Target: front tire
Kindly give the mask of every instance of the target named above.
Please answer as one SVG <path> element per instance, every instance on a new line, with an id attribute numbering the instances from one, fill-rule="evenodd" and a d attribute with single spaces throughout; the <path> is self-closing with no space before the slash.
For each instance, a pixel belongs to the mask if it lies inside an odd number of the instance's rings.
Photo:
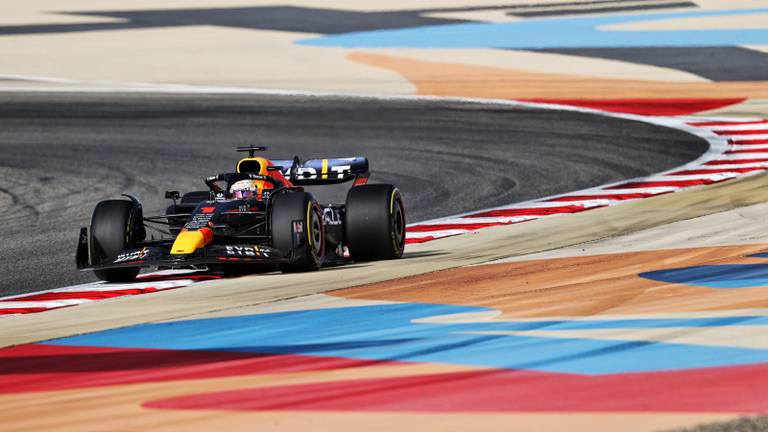
<path id="1" fill-rule="evenodd" d="M 91 222 L 91 236 L 90 240 L 91 256 L 95 263 L 102 263 L 104 259 L 112 258 L 127 249 L 131 249 L 136 242 L 142 239 L 134 239 L 134 224 L 143 222 L 134 220 L 137 213 L 132 202 L 124 200 L 107 200 L 99 202 L 94 210 Z M 95 275 L 102 280 L 110 282 L 132 282 L 140 272 L 138 267 L 112 269 L 94 270 Z"/>
<path id="2" fill-rule="evenodd" d="M 271 222 L 272 238 L 272 246 L 286 253 L 294 248 L 294 221 L 303 221 L 303 230 L 300 245 L 294 252 L 295 256 L 293 263 L 279 264 L 279 268 L 283 273 L 314 271 L 319 269 L 324 255 L 325 241 L 322 212 L 310 193 L 300 191 L 277 194 L 272 200 Z"/>
<path id="3" fill-rule="evenodd" d="M 373 184 L 353 187 L 348 193 L 346 203 L 345 238 L 352 259 L 356 261 L 364 261 L 397 259 L 402 256 L 405 244 L 405 230 L 406 224 L 405 211 L 401 194 L 393 185 L 385 184 Z"/>

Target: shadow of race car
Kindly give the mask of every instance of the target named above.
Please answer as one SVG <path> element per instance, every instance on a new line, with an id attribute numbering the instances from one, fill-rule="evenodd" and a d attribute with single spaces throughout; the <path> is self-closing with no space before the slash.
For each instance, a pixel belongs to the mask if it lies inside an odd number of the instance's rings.
<path id="1" fill-rule="evenodd" d="M 237 163 L 235 172 L 215 175 L 205 179 L 208 190 L 188 192 L 182 195 L 177 191 L 167 191 L 165 197 L 172 201 L 165 214 L 145 217 L 139 199 L 124 193 L 125 198 L 100 201 L 93 211 L 90 227 L 81 227 L 76 257 L 77 267 L 82 270 L 93 270 L 98 278 L 110 282 L 132 282 L 143 267 L 174 268 L 203 268 L 222 273 L 242 273 L 278 269 L 283 272 L 301 272 L 317 270 L 326 265 L 401 258 L 404 249 L 406 220 L 402 196 L 395 186 L 388 184 L 368 184 L 369 164 L 365 157 L 308 160 L 302 164 L 297 156 L 290 160 L 271 160 L 254 155 L 266 147 L 247 146 L 236 149 L 249 154 Z M 352 185 L 343 204 L 321 204 L 302 186 L 338 184 L 351 181 Z M 147 238 L 147 231 L 159 232 L 160 238 Z"/>

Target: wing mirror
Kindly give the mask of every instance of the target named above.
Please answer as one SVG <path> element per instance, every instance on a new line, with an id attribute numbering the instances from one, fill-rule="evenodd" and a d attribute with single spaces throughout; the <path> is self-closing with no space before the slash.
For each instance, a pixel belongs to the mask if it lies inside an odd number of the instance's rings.
<path id="1" fill-rule="evenodd" d="M 165 198 L 173 200 L 174 205 L 176 205 L 176 203 L 180 196 L 180 192 L 175 190 L 173 191 L 166 191 L 165 194 Z"/>

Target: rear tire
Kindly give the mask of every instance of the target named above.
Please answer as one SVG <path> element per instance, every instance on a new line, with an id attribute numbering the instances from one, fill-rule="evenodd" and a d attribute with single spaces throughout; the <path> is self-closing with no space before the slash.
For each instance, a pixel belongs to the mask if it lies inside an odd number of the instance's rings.
<path id="1" fill-rule="evenodd" d="M 277 194 L 272 200 L 271 223 L 273 247 L 285 252 L 290 251 L 294 245 L 293 221 L 300 220 L 304 222 L 304 229 L 302 235 L 302 244 L 295 252 L 296 256 L 294 262 L 286 264 L 279 264 L 279 268 L 283 273 L 314 271 L 319 269 L 324 255 L 325 241 L 322 212 L 310 193 L 300 191 Z"/>
<path id="2" fill-rule="evenodd" d="M 346 203 L 345 232 L 345 239 L 352 259 L 356 261 L 364 261 L 397 259 L 402 256 L 405 244 L 405 228 L 406 224 L 405 211 L 401 194 L 393 185 L 385 184 L 372 184 L 353 187 L 348 193 Z"/>
<path id="3" fill-rule="evenodd" d="M 90 244 L 92 261 L 99 264 L 105 259 L 111 258 L 125 250 L 133 248 L 134 242 L 142 240 L 133 238 L 136 231 L 134 228 L 136 211 L 132 202 L 124 200 L 107 200 L 98 203 L 94 210 L 91 222 L 91 233 Z M 94 270 L 95 275 L 102 280 L 110 282 L 129 282 L 134 280 L 140 271 L 138 267 Z"/>

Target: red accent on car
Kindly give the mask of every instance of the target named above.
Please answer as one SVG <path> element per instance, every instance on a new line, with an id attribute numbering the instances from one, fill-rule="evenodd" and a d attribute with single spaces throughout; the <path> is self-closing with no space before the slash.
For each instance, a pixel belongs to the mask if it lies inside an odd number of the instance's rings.
<path id="1" fill-rule="evenodd" d="M 212 243 L 214 234 L 213 230 L 207 227 L 204 227 L 199 229 L 199 231 L 203 236 L 206 245 Z"/>

